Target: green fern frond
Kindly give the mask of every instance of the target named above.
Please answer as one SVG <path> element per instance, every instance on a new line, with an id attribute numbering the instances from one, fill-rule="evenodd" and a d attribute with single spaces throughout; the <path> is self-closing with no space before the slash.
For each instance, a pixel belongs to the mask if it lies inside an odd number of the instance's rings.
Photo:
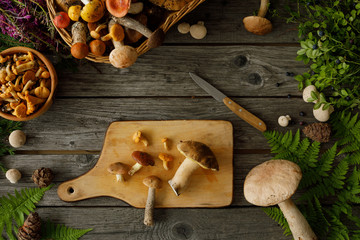
<path id="1" fill-rule="evenodd" d="M 291 231 L 289 227 L 288 223 L 283 214 L 281 210 L 277 207 L 266 207 L 268 208 L 263 208 L 263 210 L 269 217 L 275 221 L 281 226 L 284 231 L 284 233 L 282 233 L 286 236 L 290 236 L 291 235 Z"/>
<path id="2" fill-rule="evenodd" d="M 0 197 L 0 234 L 4 231 L 4 226 L 7 234 L 10 239 L 15 239 L 13 233 L 13 220 L 15 221 L 16 225 L 14 227 L 16 229 L 22 225 L 24 221 L 24 214 L 28 214 L 35 209 L 35 204 L 39 202 L 43 196 L 46 191 L 50 189 L 54 185 L 51 185 L 45 188 L 32 188 L 22 189 L 20 193 L 15 189 L 15 196 L 8 193 L 8 196 L 4 196 Z"/>
<path id="3" fill-rule="evenodd" d="M 64 226 L 64 225 L 55 224 L 50 222 L 46 222 L 45 227 L 42 227 L 42 233 L 41 235 L 44 240 L 48 239 L 57 240 L 76 240 L 88 232 L 92 230 L 93 229 L 76 229 Z"/>

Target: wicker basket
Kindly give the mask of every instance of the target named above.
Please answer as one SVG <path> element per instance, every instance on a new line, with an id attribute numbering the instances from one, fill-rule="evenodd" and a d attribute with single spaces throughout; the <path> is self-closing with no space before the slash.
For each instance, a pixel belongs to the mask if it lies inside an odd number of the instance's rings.
<path id="1" fill-rule="evenodd" d="M 206 0 L 194 0 L 186 4 L 181 10 L 170 13 L 163 24 L 159 27 L 166 33 L 170 28 L 172 26 L 180 20 L 180 19 L 193 10 L 200 4 Z M 97 56 L 91 53 L 90 52 L 86 58 L 87 59 L 94 62 L 105 63 L 110 63 L 108 56 Z M 61 29 L 54 26 L 57 30 L 65 42 L 71 47 L 72 42 L 72 38 L 69 32 L 65 29 Z M 54 0 L 46 0 L 49 13 L 52 22 L 56 13 Z M 149 49 L 147 46 L 147 40 L 145 40 L 140 46 L 136 48 L 136 50 L 139 56 L 147 52 Z"/>

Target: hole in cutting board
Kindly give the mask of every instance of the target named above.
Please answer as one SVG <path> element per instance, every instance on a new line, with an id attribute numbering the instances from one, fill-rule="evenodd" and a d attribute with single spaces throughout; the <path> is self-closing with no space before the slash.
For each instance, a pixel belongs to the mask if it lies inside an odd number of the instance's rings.
<path id="1" fill-rule="evenodd" d="M 67 190 L 67 192 L 70 194 L 72 194 L 76 191 L 72 188 L 74 187 L 69 187 Z"/>

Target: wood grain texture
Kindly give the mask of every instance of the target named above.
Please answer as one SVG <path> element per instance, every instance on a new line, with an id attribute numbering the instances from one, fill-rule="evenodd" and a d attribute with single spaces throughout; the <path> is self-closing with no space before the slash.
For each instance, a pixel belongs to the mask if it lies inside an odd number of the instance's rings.
<path id="1" fill-rule="evenodd" d="M 297 43 L 298 39 L 297 34 L 297 28 L 295 24 L 286 24 L 284 18 L 288 15 L 285 6 L 290 4 L 292 5 L 297 3 L 290 0 L 272 0 L 270 6 L 272 10 L 276 10 L 280 17 L 273 17 L 268 13 L 266 17 L 272 20 L 273 30 L 271 33 L 264 36 L 257 36 L 246 31 L 242 21 L 244 17 L 253 15 L 260 8 L 260 1 L 239 1 L 217 0 L 207 0 L 190 13 L 180 20 L 179 23 L 183 22 L 187 22 L 191 24 L 195 24 L 199 21 L 204 21 L 207 31 L 207 36 L 201 40 L 195 40 L 188 34 L 180 34 L 177 29 L 177 24 L 170 29 L 166 36 L 165 44 L 170 43 L 189 43 L 193 44 L 220 43 L 225 44 L 234 43 L 238 44 L 257 43 L 261 44 L 272 43 Z"/>
<path id="2" fill-rule="evenodd" d="M 165 120 L 194 119 L 227 120 L 234 125 L 234 149 L 269 149 L 266 140 L 260 132 L 246 123 L 232 112 L 223 104 L 210 97 L 208 98 L 100 98 L 57 99 L 48 112 L 38 118 L 28 122 L 24 126 L 24 130 L 28 136 L 28 143 L 18 150 L 93 150 L 100 151 L 102 147 L 106 130 L 110 123 L 114 121 L 143 120 Z M 308 123 L 316 122 L 312 115 L 312 104 L 308 104 L 299 98 L 234 98 L 232 99 L 265 122 L 269 130 L 277 129 L 283 131 L 291 129 L 295 131 L 299 126 L 299 120 Z M 287 114 L 294 118 L 295 124 L 285 128 L 279 127 L 277 120 L 279 116 Z M 304 117 L 299 116 L 300 111 L 306 113 Z"/>
<path id="3" fill-rule="evenodd" d="M 147 188 L 143 183 L 143 179 L 153 174 L 162 180 L 162 188 L 157 190 L 155 206 L 163 208 L 184 207 L 221 207 L 230 205 L 233 194 L 233 129 L 230 123 L 225 121 L 135 121 L 113 122 L 107 130 L 101 154 L 95 166 L 89 171 L 81 176 L 63 183 L 59 186 L 57 191 L 60 199 L 69 202 L 82 200 L 102 196 L 111 196 L 122 200 L 135 207 L 144 208 L 147 196 Z M 167 182 L 171 179 L 185 158 L 175 147 L 181 140 L 190 140 L 202 142 L 211 148 L 218 161 L 220 171 L 206 170 L 200 167 L 192 174 L 190 184 L 183 194 L 176 196 Z M 106 171 L 109 165 L 115 162 L 121 162 L 129 166 L 135 165 L 135 161 L 131 157 L 131 153 L 136 150 L 150 154 L 155 162 L 154 166 L 143 167 L 132 176 L 124 175 L 126 182 L 117 182 L 115 176 Z M 170 167 L 168 171 L 164 170 L 162 163 L 158 158 L 159 152 L 165 152 L 173 156 L 175 160 L 169 163 Z M 141 143 L 134 143 L 132 139 L 133 134 L 140 130 L 150 143 L 146 147 Z M 161 140 L 166 136 L 172 143 L 172 148 L 165 151 Z"/>
<path id="4" fill-rule="evenodd" d="M 149 96 L 153 97 L 164 96 L 174 97 L 179 96 L 208 96 L 208 94 L 200 88 L 191 79 L 188 72 L 196 73 L 229 97 L 238 96 L 260 96 L 286 96 L 287 94 L 300 95 L 297 86 L 297 81 L 292 77 L 286 76 L 286 72 L 292 72 L 299 75 L 309 69 L 301 62 L 295 60 L 298 47 L 235 46 L 164 46 L 159 48 L 153 49 L 138 59 L 136 64 L 126 69 L 117 69 L 108 64 L 88 63 L 79 68 L 78 73 L 70 70 L 59 70 L 59 83 L 56 97 L 140 97 Z M 280 83 L 280 88 L 275 84 Z"/>

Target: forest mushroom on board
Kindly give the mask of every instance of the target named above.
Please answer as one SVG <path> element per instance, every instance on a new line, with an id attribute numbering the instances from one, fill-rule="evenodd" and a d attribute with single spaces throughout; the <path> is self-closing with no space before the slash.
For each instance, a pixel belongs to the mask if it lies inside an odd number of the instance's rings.
<path id="1" fill-rule="evenodd" d="M 157 29 L 153 32 L 145 26 L 138 21 L 134 19 L 127 16 L 123 16 L 125 17 L 113 17 L 113 20 L 117 23 L 125 27 L 136 30 L 147 38 L 148 38 L 147 45 L 150 49 L 153 48 L 159 47 L 163 42 L 165 37 L 165 34 L 161 28 Z"/>
<path id="2" fill-rule="evenodd" d="M 249 16 L 244 18 L 243 20 L 244 26 L 246 30 L 253 33 L 257 35 L 264 35 L 271 32 L 272 30 L 272 26 L 271 22 L 267 19 L 266 20 L 265 16 L 268 10 L 269 4 L 269 0 L 261 0 L 261 3 L 259 11 L 257 16 Z"/>
<path id="3" fill-rule="evenodd" d="M 131 4 L 131 0 L 106 0 L 106 7 L 110 14 L 116 17 L 122 17 L 126 15 L 127 14 Z"/>
<path id="4" fill-rule="evenodd" d="M 200 142 L 192 141 L 183 141 L 178 144 L 177 148 L 180 152 L 180 153 L 186 157 L 177 170 L 173 178 L 170 180 L 168 182 L 171 187 L 176 195 L 179 196 L 186 188 L 190 182 L 190 177 L 194 171 L 198 169 L 200 165 L 203 169 L 210 169 L 214 171 L 219 171 L 219 166 L 215 156 L 211 150 L 208 146 Z"/>
<path id="5" fill-rule="evenodd" d="M 110 164 L 108 168 L 107 169 L 109 173 L 117 175 L 116 176 L 116 178 L 118 182 L 124 182 L 125 180 L 123 175 L 127 173 L 128 171 L 128 167 L 127 165 L 120 162 L 116 162 L 111 164 Z"/>
<path id="6" fill-rule="evenodd" d="M 160 161 L 161 159 L 163 163 L 163 167 L 165 170 L 169 170 L 169 168 L 168 163 L 174 160 L 174 157 L 172 155 L 164 153 L 160 153 L 158 157 L 159 157 Z"/>
<path id="7" fill-rule="evenodd" d="M 132 167 L 128 173 L 131 176 L 136 172 L 142 168 L 144 166 L 154 166 L 155 163 L 152 157 L 148 153 L 139 151 L 134 151 L 131 156 L 136 162 Z"/>
<path id="8" fill-rule="evenodd" d="M 80 22 L 75 22 L 72 26 L 72 43 L 71 52 L 72 56 L 78 59 L 82 59 L 86 57 L 87 56 L 89 52 L 89 48 L 87 44 L 86 43 L 86 27 L 84 23 Z"/>
<path id="9" fill-rule="evenodd" d="M 302 177 L 302 173 L 300 167 L 295 163 L 285 160 L 269 160 L 253 168 L 246 177 L 244 185 L 244 194 L 247 201 L 255 205 L 265 207 L 274 205 L 278 205 L 286 218 L 294 239 L 299 240 L 299 239 L 306 240 L 316 240 L 317 237 L 304 217 L 291 199 L 291 197 L 295 192 Z"/>
<path id="10" fill-rule="evenodd" d="M 112 39 L 113 44 L 115 48 L 111 51 L 109 56 L 109 60 L 112 65 L 117 68 L 126 68 L 134 64 L 137 59 L 138 55 L 136 51 L 133 47 L 126 45 L 124 45 L 122 41 L 116 41 Z M 109 31 L 110 32 L 113 25 L 116 24 L 115 21 L 111 20 L 108 25 Z"/>
<path id="11" fill-rule="evenodd" d="M 105 2 L 104 4 L 103 0 L 81 0 L 81 2 L 85 5 L 82 9 L 80 15 L 83 20 L 87 22 L 96 22 L 98 21 L 104 16 L 105 12 Z"/>
<path id="12" fill-rule="evenodd" d="M 150 226 L 154 225 L 153 217 L 153 213 L 155 202 L 155 195 L 156 189 L 160 189 L 162 185 L 162 183 L 160 179 L 158 177 L 154 176 L 148 176 L 143 180 L 143 184 L 149 188 L 148 191 L 148 195 L 145 208 L 144 220 L 144 224 L 148 226 Z"/>
<path id="13" fill-rule="evenodd" d="M 147 139 L 141 131 L 136 131 L 133 136 L 133 140 L 135 143 L 139 143 L 139 142 L 143 143 L 145 147 L 149 145 L 149 143 Z"/>

